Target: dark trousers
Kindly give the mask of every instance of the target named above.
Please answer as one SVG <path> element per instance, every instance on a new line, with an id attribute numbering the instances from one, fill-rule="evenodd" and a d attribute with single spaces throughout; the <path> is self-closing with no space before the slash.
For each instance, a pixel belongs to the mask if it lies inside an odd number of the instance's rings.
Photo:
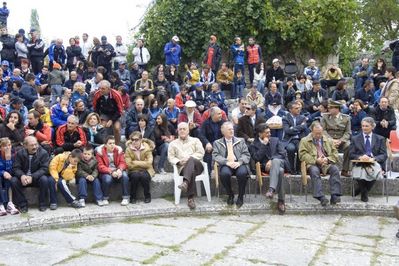
<path id="1" fill-rule="evenodd" d="M 189 198 L 194 196 L 194 185 L 196 176 L 201 174 L 202 173 L 204 169 L 202 163 L 198 159 L 191 157 L 189 159 L 184 166 L 181 172 L 182 177 L 183 175 L 183 180 L 188 182 L 188 186 L 187 195 Z"/>
<path id="2" fill-rule="evenodd" d="M 356 181 L 361 194 L 363 195 L 367 195 L 368 193 L 374 185 L 376 181 L 377 180 L 369 181 L 361 179 L 360 179 Z"/>
<path id="3" fill-rule="evenodd" d="M 136 199 L 136 194 L 139 183 L 143 186 L 144 194 L 144 198 L 151 198 L 150 189 L 151 175 L 146 171 L 144 170 L 142 171 L 134 171 L 129 173 L 129 177 L 131 182 L 131 192 L 130 190 L 131 195 L 131 199 Z"/>
<path id="4" fill-rule="evenodd" d="M 68 204 L 69 204 L 76 200 L 76 198 L 71 192 L 68 185 L 67 181 L 65 180 L 61 177 L 60 176 L 57 182 L 57 186 L 59 190 L 65 199 Z"/>
<path id="5" fill-rule="evenodd" d="M 10 180 L 5 179 L 3 176 L 0 176 L 0 204 L 7 204 L 9 201 L 8 192 L 10 188 L 11 184 L 10 185 Z"/>
<path id="6" fill-rule="evenodd" d="M 50 199 L 50 203 L 57 203 L 57 200 L 55 186 L 55 181 L 53 177 L 45 176 L 40 176 L 42 177 L 33 180 L 29 187 L 38 187 L 40 191 L 39 194 L 39 206 L 47 206 L 46 198 L 49 193 Z M 11 185 L 13 196 L 13 201 L 19 208 L 24 207 L 28 205 L 28 203 L 24 194 L 23 191 L 24 186 L 22 184 L 20 178 L 12 177 L 11 181 Z"/>
<path id="7" fill-rule="evenodd" d="M 256 68 L 257 64 L 248 64 L 249 78 L 250 84 L 252 85 L 254 78 L 254 69 Z"/>
<path id="8" fill-rule="evenodd" d="M 324 195 L 322 189 L 322 184 L 321 175 L 320 177 L 321 170 L 319 166 L 315 165 L 311 165 L 309 168 L 309 173 L 313 183 L 313 197 L 315 198 L 319 198 L 324 197 Z M 330 166 L 327 172 L 330 176 L 329 181 L 331 195 L 341 196 L 341 186 L 340 175 L 338 167 L 335 165 L 330 165 Z"/>
<path id="9" fill-rule="evenodd" d="M 96 201 L 100 201 L 103 199 L 103 195 L 100 182 L 98 178 L 96 178 L 92 181 L 87 180 L 85 177 L 78 178 L 79 200 L 80 199 L 87 199 L 88 193 L 87 184 L 90 183 L 92 184 L 93 188 L 93 192 Z"/>
<path id="10" fill-rule="evenodd" d="M 220 176 L 221 182 L 223 185 L 228 195 L 234 195 L 234 194 L 231 187 L 231 178 L 234 174 L 236 176 L 238 184 L 238 196 L 242 198 L 244 196 L 245 192 L 246 185 L 248 177 L 248 171 L 246 166 L 245 165 L 241 165 L 241 166 L 235 169 L 233 169 L 226 165 L 222 165 L 220 169 Z"/>
<path id="11" fill-rule="evenodd" d="M 40 73 L 41 73 L 41 72 L 43 65 L 43 59 L 40 57 L 31 57 L 31 62 L 30 62 L 32 67 L 33 73 L 36 75 Z"/>
<path id="12" fill-rule="evenodd" d="M 299 143 L 299 139 L 293 139 L 295 140 L 291 140 L 286 147 L 287 155 L 290 166 L 291 171 L 294 173 L 295 173 L 300 169 L 299 164 L 298 154 L 296 154 L 298 151 Z M 296 160 L 296 164 L 295 161 L 295 157 L 297 157 Z"/>
<path id="13" fill-rule="evenodd" d="M 126 172 L 124 170 L 120 179 L 114 178 L 109 174 L 101 174 L 100 176 L 102 187 L 103 194 L 103 198 L 104 200 L 108 200 L 109 199 L 109 195 L 110 187 L 112 182 L 121 182 L 122 184 L 122 198 L 125 199 L 129 199 L 129 194 L 128 190 L 129 178 Z"/>

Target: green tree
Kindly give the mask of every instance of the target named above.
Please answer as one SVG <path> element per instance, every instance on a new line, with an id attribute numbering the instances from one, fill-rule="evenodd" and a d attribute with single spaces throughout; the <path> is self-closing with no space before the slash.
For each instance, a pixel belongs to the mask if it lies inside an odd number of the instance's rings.
<path id="1" fill-rule="evenodd" d="M 30 24 L 31 28 L 35 29 L 38 33 L 40 36 L 41 30 L 39 22 L 39 17 L 37 9 L 31 9 L 31 13 Z"/>
<path id="2" fill-rule="evenodd" d="M 262 47 L 266 60 L 270 62 L 270 57 L 281 56 L 286 59 L 298 59 L 304 62 L 310 56 L 323 58 L 332 53 L 338 53 L 349 45 L 353 48 L 353 44 L 346 41 L 346 45 L 340 45 L 340 41 L 353 38 L 357 31 L 355 27 L 359 18 L 357 11 L 359 7 L 357 0 L 323 0 L 283 0 L 206 0 L 200 1 L 178 0 L 158 0 L 148 12 L 140 29 L 140 34 L 146 38 L 147 45 L 155 60 L 162 62 L 164 45 L 174 35 L 178 35 L 181 40 L 184 61 L 194 59 L 201 60 L 210 35 L 215 34 L 226 55 L 229 47 L 233 42 L 234 36 L 241 36 L 245 41 L 250 36 L 255 36 Z"/>

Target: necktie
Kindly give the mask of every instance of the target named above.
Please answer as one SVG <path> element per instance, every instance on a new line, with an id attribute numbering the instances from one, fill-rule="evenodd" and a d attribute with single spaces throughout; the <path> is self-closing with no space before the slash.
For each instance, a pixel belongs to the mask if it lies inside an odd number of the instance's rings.
<path id="1" fill-rule="evenodd" d="M 142 51 L 142 47 L 140 47 L 140 55 L 141 63 L 143 63 L 143 56 Z"/>
<path id="2" fill-rule="evenodd" d="M 365 149 L 366 153 L 367 156 L 371 156 L 371 149 L 370 136 L 368 135 L 366 135 Z"/>
<path id="3" fill-rule="evenodd" d="M 236 161 L 234 159 L 234 155 L 232 141 L 227 141 L 227 158 L 228 162 L 232 162 Z"/>
<path id="4" fill-rule="evenodd" d="M 317 155 L 318 158 L 325 157 L 325 155 L 322 148 L 321 142 L 322 141 L 318 140 L 316 141 Z"/>

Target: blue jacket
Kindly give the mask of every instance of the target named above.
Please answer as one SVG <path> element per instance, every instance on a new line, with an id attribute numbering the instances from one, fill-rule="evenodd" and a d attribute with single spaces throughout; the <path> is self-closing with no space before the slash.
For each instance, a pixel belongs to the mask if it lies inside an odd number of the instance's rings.
<path id="1" fill-rule="evenodd" d="M 225 96 L 223 91 L 212 92 L 212 90 L 208 95 L 208 103 L 209 103 L 214 100 L 216 100 L 218 104 L 218 108 L 219 107 L 223 109 L 226 107 L 227 108 L 225 105 Z"/>
<path id="2" fill-rule="evenodd" d="M 172 42 L 168 42 L 165 46 L 164 48 L 165 60 L 165 64 L 168 65 L 173 65 L 171 64 L 179 65 L 182 54 L 182 50 L 180 45 L 178 44 L 173 44 Z M 175 48 L 175 51 L 172 51 L 172 48 Z"/>
<path id="3" fill-rule="evenodd" d="M 12 172 L 13 161 L 12 159 L 10 160 L 6 160 L 0 157 L 0 177 L 3 177 L 5 171 L 6 172 L 7 172 L 11 174 Z"/>
<path id="4" fill-rule="evenodd" d="M 79 99 L 81 99 L 84 103 L 86 107 L 88 103 L 88 95 L 89 94 L 85 93 L 82 95 L 78 92 L 76 91 L 72 93 L 71 98 L 71 105 L 74 106 L 75 102 Z"/>
<path id="5" fill-rule="evenodd" d="M 49 62 L 53 62 L 55 61 L 61 64 L 65 64 L 66 56 L 66 54 L 64 46 L 58 47 L 57 48 L 55 42 L 53 45 L 52 43 L 48 49 Z M 57 58 L 55 58 L 55 50 L 57 50 Z"/>
<path id="6" fill-rule="evenodd" d="M 306 76 L 310 76 L 312 80 L 319 80 L 320 78 L 320 72 L 319 68 L 315 67 L 313 69 L 309 66 L 304 69 L 304 75 Z"/>
<path id="7" fill-rule="evenodd" d="M 243 51 L 237 49 L 239 49 L 241 45 L 233 44 L 230 49 L 232 49 L 231 50 L 233 57 L 234 64 L 239 64 L 241 65 L 245 63 L 245 50 Z"/>
<path id="8" fill-rule="evenodd" d="M 24 103 L 24 104 L 27 108 L 29 110 L 31 109 L 35 100 L 38 99 L 38 95 L 36 89 L 26 82 L 22 85 L 20 92 L 21 97 L 25 100 Z"/>
<path id="9" fill-rule="evenodd" d="M 177 107 L 174 107 L 173 111 L 172 112 L 168 109 L 170 108 L 165 108 L 163 111 L 163 112 L 167 117 L 168 121 L 172 119 L 177 119 L 180 111 Z"/>
<path id="10" fill-rule="evenodd" d="M 63 112 L 59 103 L 58 103 L 51 108 L 51 118 L 54 127 L 58 127 L 67 123 L 67 120 L 68 116 L 73 114 L 73 110 L 71 106 L 69 104 L 68 108 L 68 111 L 65 113 Z"/>
<path id="11" fill-rule="evenodd" d="M 4 7 L 0 8 L 0 22 L 3 24 L 7 24 L 7 19 L 9 15 L 9 11 L 8 8 L 3 6 Z"/>

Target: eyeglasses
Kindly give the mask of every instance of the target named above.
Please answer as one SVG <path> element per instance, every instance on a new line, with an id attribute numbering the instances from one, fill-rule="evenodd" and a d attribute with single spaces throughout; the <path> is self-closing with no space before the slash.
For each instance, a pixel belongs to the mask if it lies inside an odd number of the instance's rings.
<path id="1" fill-rule="evenodd" d="M 136 142 L 141 140 L 138 138 L 132 138 L 131 141 Z"/>

